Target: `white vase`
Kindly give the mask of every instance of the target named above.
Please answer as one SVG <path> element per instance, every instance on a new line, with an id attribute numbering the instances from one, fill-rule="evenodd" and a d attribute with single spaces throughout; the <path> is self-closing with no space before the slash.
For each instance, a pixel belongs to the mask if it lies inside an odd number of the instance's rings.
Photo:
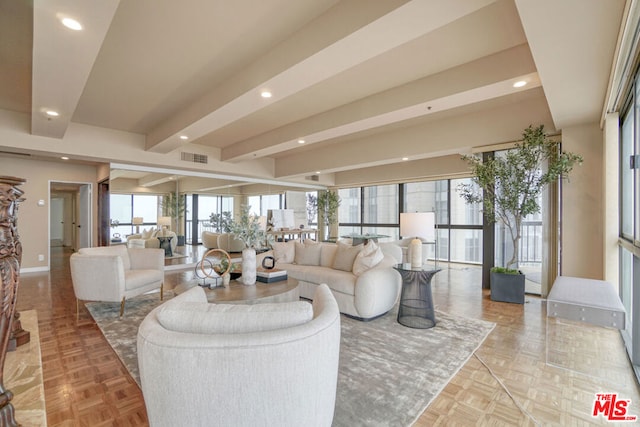
<path id="1" fill-rule="evenodd" d="M 245 248 L 242 252 L 242 280 L 243 284 L 248 285 L 255 285 L 256 281 L 256 253 L 255 249 L 251 248 Z"/>

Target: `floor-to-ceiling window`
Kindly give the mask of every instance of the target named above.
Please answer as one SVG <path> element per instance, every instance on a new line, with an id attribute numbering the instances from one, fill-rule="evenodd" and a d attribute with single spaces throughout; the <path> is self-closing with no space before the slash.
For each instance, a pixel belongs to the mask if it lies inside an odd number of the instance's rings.
<path id="1" fill-rule="evenodd" d="M 640 267 L 640 172 L 640 73 L 635 76 L 633 88 L 629 93 L 626 105 L 620 114 L 619 161 L 619 168 L 620 204 L 619 208 L 620 220 L 619 240 L 620 244 L 620 261 L 619 294 L 626 311 L 626 328 L 622 332 L 622 336 L 635 369 L 638 376 L 640 361 L 640 325 L 636 325 L 640 320 Z"/>
<path id="2" fill-rule="evenodd" d="M 132 234 L 136 231 L 137 226 L 132 224 L 133 217 L 143 217 L 143 222 L 142 227 L 156 226 L 157 222 L 158 214 L 159 199 L 157 195 L 141 194 L 111 194 L 109 202 L 110 206 L 111 233 L 112 237 L 117 234 L 123 238 L 128 235 Z"/>
<path id="3" fill-rule="evenodd" d="M 192 194 L 187 196 L 186 233 L 187 239 L 187 243 L 196 244 L 200 242 L 202 231 L 219 231 L 218 226 L 210 221 L 213 214 L 219 214 L 223 212 L 230 212 L 233 217 L 234 211 L 233 206 L 233 196 L 204 195 L 202 194 Z"/>
<path id="4" fill-rule="evenodd" d="M 436 212 L 437 248 L 429 245 L 427 257 L 433 259 L 437 256 L 439 260 L 466 263 L 482 263 L 482 216 L 479 206 L 466 204 L 462 198 L 458 196 L 456 186 L 468 180 L 462 179 L 417 182 L 339 189 L 338 193 L 341 199 L 339 211 L 339 234 L 343 235 L 369 233 L 389 236 L 388 241 L 400 238 L 399 229 L 399 217 L 401 212 Z"/>

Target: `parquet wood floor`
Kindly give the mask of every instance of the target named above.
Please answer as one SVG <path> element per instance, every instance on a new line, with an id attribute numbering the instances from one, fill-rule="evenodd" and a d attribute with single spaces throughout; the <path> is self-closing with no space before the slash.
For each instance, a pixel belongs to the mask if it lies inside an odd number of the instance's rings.
<path id="1" fill-rule="evenodd" d="M 591 413 L 596 392 L 617 392 L 621 398 L 631 399 L 630 414 L 640 415 L 640 393 L 618 331 L 584 325 L 559 325 L 547 322 L 544 301 L 537 297 L 528 297 L 525 306 L 491 302 L 488 293 L 480 288 L 480 272 L 478 268 L 443 264 L 444 269 L 434 277 L 432 289 L 437 309 L 453 314 L 495 322 L 497 326 L 481 346 L 417 421 L 415 426 L 453 426 L 570 425 L 575 426 L 608 424 L 602 417 L 592 418 Z M 18 310 L 37 309 L 40 332 L 48 426 L 135 426 L 148 425 L 142 393 L 108 344 L 86 310 L 82 308 L 79 322 L 75 318 L 75 301 L 69 271 L 69 249 L 52 247 L 52 264 L 50 273 L 22 274 L 18 298 Z M 547 328 L 564 335 L 560 342 L 567 351 L 552 342 L 554 365 L 547 364 Z M 172 271 L 166 273 L 166 286 L 170 288 L 191 277 L 191 272 Z M 599 352 L 575 351 L 590 348 L 603 349 Z M 193 249 L 194 257 L 200 252 Z"/>

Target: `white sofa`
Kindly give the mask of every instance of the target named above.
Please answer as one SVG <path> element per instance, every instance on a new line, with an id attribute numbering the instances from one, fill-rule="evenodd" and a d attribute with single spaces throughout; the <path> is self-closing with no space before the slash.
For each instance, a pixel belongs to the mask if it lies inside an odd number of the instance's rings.
<path id="1" fill-rule="evenodd" d="M 159 230 L 146 230 L 142 233 L 138 234 L 134 234 L 127 236 L 127 246 L 130 248 L 160 248 L 160 242 L 157 236 L 164 237 L 171 237 L 170 244 L 172 253 L 175 253 L 178 241 L 176 233 L 171 231 L 165 230 L 157 231 Z"/>
<path id="2" fill-rule="evenodd" d="M 370 320 L 385 314 L 392 308 L 398 300 L 401 288 L 401 275 L 392 267 L 402 261 L 402 251 L 397 245 L 389 243 L 373 244 L 379 248 L 381 260 L 371 268 L 362 268 L 363 261 L 356 267 L 357 256 L 352 254 L 369 246 L 353 246 L 342 243 L 316 243 L 307 239 L 304 244 L 297 241 L 281 242 L 272 242 L 273 249 L 258 256 L 258 266 L 265 256 L 274 256 L 277 268 L 286 270 L 289 277 L 298 279 L 300 296 L 308 299 L 312 299 L 316 289 L 321 283 L 326 283 L 335 297 L 341 313 L 360 320 Z"/>
<path id="3" fill-rule="evenodd" d="M 340 314 L 334 298 L 326 286 L 318 288 L 312 305 L 305 301 L 248 305 L 209 304 L 203 289 L 197 286 L 152 310 L 143 321 L 138 329 L 137 350 L 141 384 L 150 425 L 154 427 L 195 426 L 330 426 L 334 416 L 338 370 L 340 338 Z"/>
<path id="4" fill-rule="evenodd" d="M 123 313 L 126 299 L 160 288 L 160 300 L 163 296 L 164 268 L 164 251 L 160 249 L 151 249 L 129 248 L 123 245 L 105 247 L 83 248 L 71 255 L 70 260 L 71 275 L 73 287 L 76 298 L 76 312 L 80 300 L 114 302 L 120 302 L 120 317 Z"/>
<path id="5" fill-rule="evenodd" d="M 218 233 L 206 231 L 202 231 L 201 238 L 203 246 L 209 249 L 221 249 L 227 252 L 242 252 L 245 246 L 241 240 L 235 238 L 229 233 Z"/>

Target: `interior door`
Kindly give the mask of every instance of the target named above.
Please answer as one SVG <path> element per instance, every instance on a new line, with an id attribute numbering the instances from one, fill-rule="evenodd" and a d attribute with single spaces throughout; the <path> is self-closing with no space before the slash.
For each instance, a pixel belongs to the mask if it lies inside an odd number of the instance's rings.
<path id="1" fill-rule="evenodd" d="M 56 197 L 51 199 L 50 206 L 50 234 L 51 246 L 62 246 L 64 241 L 64 199 Z"/>
<path id="2" fill-rule="evenodd" d="M 92 226 L 91 221 L 91 186 L 88 184 L 84 184 L 79 187 L 77 211 L 77 218 L 76 225 L 78 233 L 77 234 L 77 248 L 91 247 L 91 230 Z"/>

